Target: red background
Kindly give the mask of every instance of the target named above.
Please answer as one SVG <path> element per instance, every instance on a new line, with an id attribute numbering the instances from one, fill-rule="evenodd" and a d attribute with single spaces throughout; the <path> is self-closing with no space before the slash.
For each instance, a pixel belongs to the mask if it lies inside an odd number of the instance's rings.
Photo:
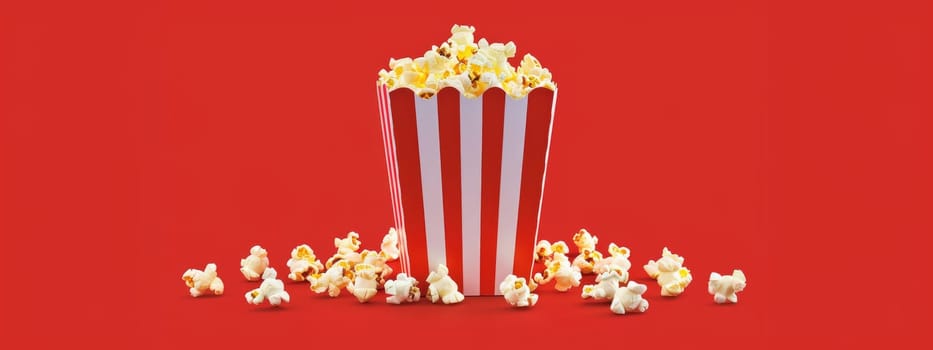
<path id="1" fill-rule="evenodd" d="M 48 3 L 0 4 L 0 235 L 6 279 L 0 291 L 3 342 L 45 347 L 87 343 L 150 348 L 315 347 L 343 341 L 362 346 L 438 346 L 447 341 L 542 346 L 760 347 L 885 344 L 920 341 L 921 324 L 930 324 L 928 260 L 933 204 L 933 103 L 931 10 L 925 1 L 791 5 L 784 1 L 754 4 L 747 1 L 628 2 L 609 8 L 575 2 L 506 4 L 385 2 L 378 5 L 230 2 L 207 4 Z M 649 284 L 648 313 L 618 317 L 599 305 L 544 287 L 538 307 L 513 311 L 500 298 L 471 298 L 459 306 L 359 304 L 346 293 L 336 300 L 311 293 L 304 284 L 287 284 L 293 303 L 277 310 L 245 304 L 242 294 L 256 285 L 241 280 L 237 264 L 253 243 L 265 246 L 280 272 L 292 247 L 306 241 L 325 259 L 332 251 L 332 237 L 360 231 L 365 248 L 375 248 L 392 219 L 373 82 L 390 57 L 413 56 L 446 39 L 452 23 L 470 24 L 491 41 L 516 41 L 520 55 L 530 51 L 551 69 L 560 88 L 539 238 L 568 240 L 582 226 L 599 236 L 602 250 L 611 240 L 631 247 L 634 279 L 645 282 L 640 266 L 667 245 L 685 257 L 696 278 L 684 295 L 672 300 L 659 298 L 656 284 Z M 704 289 L 710 271 L 726 272 L 742 267 L 750 279 L 738 305 L 716 306 Z M 180 278 L 185 269 L 216 261 L 228 293 L 221 297 L 192 299 Z"/>

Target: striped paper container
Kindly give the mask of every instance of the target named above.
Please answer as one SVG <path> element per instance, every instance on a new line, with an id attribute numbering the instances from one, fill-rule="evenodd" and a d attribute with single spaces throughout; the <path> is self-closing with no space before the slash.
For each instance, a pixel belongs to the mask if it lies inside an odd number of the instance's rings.
<path id="1" fill-rule="evenodd" d="M 376 83 L 395 225 L 399 233 L 401 270 L 422 281 L 440 264 L 445 264 L 465 295 L 499 295 L 498 284 L 509 274 L 531 277 L 534 247 L 536 243 L 557 91 L 536 87 L 526 98 L 514 99 L 498 88 L 489 89 L 479 98 L 467 98 L 454 88 L 445 88 L 429 99 L 418 97 L 411 89 L 401 88 L 390 91 L 382 84 Z"/>

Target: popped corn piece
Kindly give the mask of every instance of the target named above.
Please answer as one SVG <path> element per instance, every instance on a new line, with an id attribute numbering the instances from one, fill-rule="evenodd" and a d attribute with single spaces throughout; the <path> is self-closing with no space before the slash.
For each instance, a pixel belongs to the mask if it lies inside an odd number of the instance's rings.
<path id="1" fill-rule="evenodd" d="M 269 260 L 267 255 L 267 251 L 257 244 L 250 249 L 250 255 L 243 259 L 241 259 L 241 272 L 248 281 L 255 281 L 260 279 L 266 269 L 269 265 Z"/>
<path id="2" fill-rule="evenodd" d="M 649 276 L 653 279 L 657 279 L 660 273 L 659 269 L 658 264 L 655 260 L 650 260 L 645 266 L 644 264 L 644 269 Z M 684 258 L 676 254 L 671 253 L 671 251 L 665 246 L 662 251 L 662 258 L 669 258 L 673 260 L 676 264 L 684 264 Z"/>
<path id="3" fill-rule="evenodd" d="M 323 264 L 317 259 L 315 254 L 311 247 L 306 244 L 303 244 L 298 246 L 291 251 L 291 257 L 286 264 L 289 267 L 290 271 L 288 278 L 294 281 L 305 281 L 308 274 L 317 274 L 324 270 Z"/>
<path id="4" fill-rule="evenodd" d="M 586 229 L 581 229 L 573 235 L 572 239 L 577 247 L 579 253 L 583 253 L 584 250 L 596 251 L 596 246 L 598 242 L 598 237 L 589 233 Z"/>
<path id="5" fill-rule="evenodd" d="M 541 240 L 536 244 L 535 251 L 534 262 L 544 262 L 545 260 L 550 258 L 553 253 L 550 242 L 546 240 Z"/>
<path id="6" fill-rule="evenodd" d="M 553 259 L 555 255 L 561 255 L 566 258 L 566 255 L 569 254 L 569 249 L 566 243 L 562 241 L 553 242 L 553 244 L 546 240 L 540 240 L 535 248 L 535 261 L 545 263 Z"/>
<path id="7" fill-rule="evenodd" d="M 538 295 L 531 292 L 530 288 L 526 282 L 526 278 L 518 278 L 517 276 L 510 274 L 499 284 L 500 291 L 507 302 L 511 305 L 517 307 L 527 307 L 534 306 L 538 299 Z"/>
<path id="8" fill-rule="evenodd" d="M 399 244 L 399 237 L 397 232 L 395 228 L 390 228 L 388 232 L 384 237 L 382 241 L 381 248 L 381 253 L 385 255 L 387 261 L 394 261 L 398 259 L 400 255 Z"/>
<path id="9" fill-rule="evenodd" d="M 600 252 L 588 249 L 583 249 L 582 253 L 576 256 L 573 262 L 573 266 L 584 274 L 589 274 L 593 273 L 594 268 L 595 264 L 599 262 L 602 258 L 602 254 Z"/>
<path id="10" fill-rule="evenodd" d="M 218 295 L 222 295 L 224 291 L 224 286 L 222 281 L 217 275 L 215 263 L 208 263 L 203 271 L 195 269 L 189 269 L 183 274 L 182 278 L 189 288 L 189 292 L 192 297 L 197 297 L 208 294 Z"/>
<path id="11" fill-rule="evenodd" d="M 259 288 L 254 289 L 245 294 L 246 301 L 251 304 L 257 305 L 261 304 L 264 300 L 268 300 L 269 304 L 274 306 L 278 306 L 283 302 L 287 303 L 291 300 L 289 294 L 285 291 L 284 284 L 281 280 L 277 279 L 277 274 L 274 268 L 270 268 L 265 269 L 262 277 L 263 281 Z"/>
<path id="12" fill-rule="evenodd" d="M 631 262 L 628 260 L 631 252 L 629 248 L 617 246 L 614 242 L 611 242 L 609 246 L 609 257 L 604 257 L 595 263 L 593 267 L 593 272 L 597 274 L 603 273 L 612 269 L 620 269 L 623 279 L 620 283 L 627 283 L 629 276 L 629 270 L 631 267 Z"/>
<path id="13" fill-rule="evenodd" d="M 351 267 L 363 260 L 358 252 L 359 248 L 360 250 L 361 243 L 359 239 L 359 235 L 355 232 L 349 232 L 345 238 L 334 238 L 334 245 L 337 249 L 337 252 L 326 261 L 325 267 L 329 269 L 336 263 L 340 261 L 348 261 Z"/>
<path id="14" fill-rule="evenodd" d="M 732 275 L 723 276 L 713 271 L 710 276 L 709 283 L 708 292 L 714 296 L 714 301 L 719 304 L 726 303 L 727 301 L 731 303 L 738 303 L 737 293 L 743 291 L 746 286 L 746 278 L 742 270 L 735 269 Z"/>
<path id="15" fill-rule="evenodd" d="M 582 275 L 580 271 L 574 268 L 567 257 L 563 254 L 555 253 L 552 259 L 546 263 L 546 269 L 542 272 L 536 273 L 533 277 L 535 284 L 531 284 L 531 290 L 533 291 L 540 285 L 546 284 L 552 281 L 556 281 L 554 288 L 560 292 L 567 292 L 570 288 L 579 286 Z"/>
<path id="16" fill-rule="evenodd" d="M 613 298 L 609 309 L 616 314 L 624 314 L 628 312 L 644 312 L 649 308 L 649 302 L 641 297 L 647 290 L 647 286 L 633 281 L 629 281 L 625 288 L 618 288 Z"/>
<path id="17" fill-rule="evenodd" d="M 378 252 L 367 250 L 365 250 L 360 254 L 361 258 L 361 262 L 356 265 L 363 264 L 367 264 L 373 267 L 379 286 L 385 283 L 386 278 L 393 272 L 393 269 L 387 264 L 388 258 L 384 252 Z"/>
<path id="18" fill-rule="evenodd" d="M 433 303 L 441 301 L 445 304 L 461 303 L 464 299 L 464 295 L 458 291 L 458 284 L 448 275 L 449 271 L 445 265 L 439 264 L 435 271 L 431 271 L 426 280 L 429 284 L 427 298 Z"/>
<path id="19" fill-rule="evenodd" d="M 535 87 L 543 87 L 553 90 L 557 87 L 551 80 L 551 73 L 532 55 L 526 53 L 518 67 L 513 67 L 507 60 L 515 57 L 517 50 L 515 42 L 501 43 L 489 43 L 484 37 L 474 43 L 475 28 L 471 26 L 455 25 L 451 28 L 451 37 L 440 45 L 434 45 L 420 57 L 397 59 L 391 58 L 389 62 L 389 70 L 380 70 L 378 81 L 391 89 L 404 87 L 412 89 L 421 98 L 429 98 L 445 87 L 452 87 L 457 89 L 465 96 L 472 98 L 482 95 L 488 88 L 500 87 L 509 95 L 515 98 L 527 96 Z"/>
<path id="20" fill-rule="evenodd" d="M 615 295 L 623 278 L 618 269 L 613 269 L 599 274 L 596 279 L 597 284 L 593 285 L 585 285 L 581 294 L 581 297 L 585 299 L 590 298 L 597 300 L 610 299 L 614 298 Z"/>
<path id="21" fill-rule="evenodd" d="M 692 280 L 692 276 L 687 268 L 682 266 L 684 258 L 672 253 L 665 247 L 662 252 L 662 258 L 657 261 L 651 260 L 644 266 L 645 270 L 652 278 L 656 278 L 661 288 L 661 296 L 676 296 L 682 293 Z"/>
<path id="22" fill-rule="evenodd" d="M 421 294 L 420 290 L 417 286 L 418 282 L 415 278 L 411 277 L 404 273 L 399 273 L 394 280 L 389 280 L 385 282 L 384 290 L 387 295 L 386 302 L 392 304 L 411 303 L 419 301 Z"/>
<path id="23" fill-rule="evenodd" d="M 361 304 L 367 302 L 375 296 L 377 292 L 378 283 L 376 280 L 377 276 L 375 267 L 369 264 L 361 263 L 354 266 L 355 271 L 354 278 L 347 286 L 347 290 L 356 297 Z"/>
<path id="24" fill-rule="evenodd" d="M 345 288 L 353 277 L 352 269 L 348 261 L 341 260 L 333 265 L 323 274 L 313 274 L 307 277 L 310 284 L 310 289 L 314 292 L 319 294 L 327 291 L 330 297 L 335 297 L 339 296 L 341 289 Z"/>

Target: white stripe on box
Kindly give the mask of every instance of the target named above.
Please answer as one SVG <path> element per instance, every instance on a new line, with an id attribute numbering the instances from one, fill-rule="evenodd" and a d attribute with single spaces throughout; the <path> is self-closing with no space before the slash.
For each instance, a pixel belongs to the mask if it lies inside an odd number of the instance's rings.
<path id="1" fill-rule="evenodd" d="M 460 99 L 461 177 L 462 214 L 463 290 L 466 295 L 480 295 L 481 220 L 481 214 L 482 156 L 482 113 L 483 109 L 482 98 L 467 98 L 461 95 Z"/>
<path id="2" fill-rule="evenodd" d="M 424 99 L 414 95 L 421 175 L 427 254 L 428 262 L 430 271 L 435 270 L 438 264 L 446 264 L 446 253 L 442 180 L 440 156 L 438 112 L 438 98 Z"/>
<path id="3" fill-rule="evenodd" d="M 506 276 L 512 273 L 514 261 L 514 252 L 516 240 L 518 214 L 520 194 L 527 108 L 528 98 L 516 99 L 506 96 L 504 118 L 502 159 L 499 204 L 496 265 L 496 283 L 505 279 Z M 495 294 L 500 294 L 499 290 L 495 287 Z"/>

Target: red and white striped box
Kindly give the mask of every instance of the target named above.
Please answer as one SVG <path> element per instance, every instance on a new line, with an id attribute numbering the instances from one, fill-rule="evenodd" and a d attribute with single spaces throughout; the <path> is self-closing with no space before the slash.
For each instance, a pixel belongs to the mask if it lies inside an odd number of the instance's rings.
<path id="1" fill-rule="evenodd" d="M 499 295 L 498 284 L 509 274 L 531 277 L 534 247 L 536 243 L 557 91 L 536 87 L 528 96 L 518 99 L 509 96 L 500 88 L 491 88 L 478 98 L 467 98 L 454 88 L 445 88 L 429 99 L 420 98 L 408 87 L 391 90 L 377 82 L 377 88 L 384 144 L 395 223 L 400 236 L 401 270 L 422 281 L 440 264 L 445 264 L 465 295 Z"/>

